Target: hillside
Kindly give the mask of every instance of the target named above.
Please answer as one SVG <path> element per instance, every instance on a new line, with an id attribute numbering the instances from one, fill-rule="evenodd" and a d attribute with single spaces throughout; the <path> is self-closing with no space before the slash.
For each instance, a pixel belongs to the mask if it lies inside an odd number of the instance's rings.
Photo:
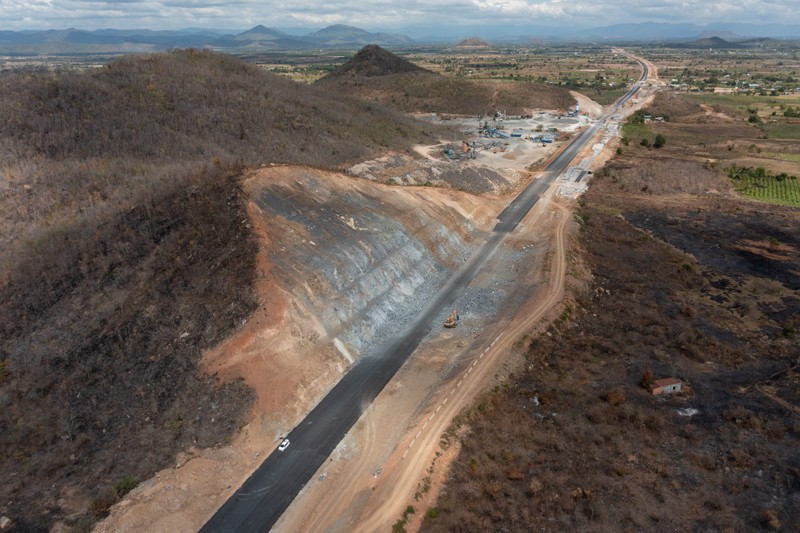
<path id="1" fill-rule="evenodd" d="M 403 151 L 442 133 L 383 108 L 341 96 L 334 99 L 318 88 L 298 85 L 228 56 L 192 50 L 120 59 L 96 71 L 6 75 L 0 78 L 1 227 L 0 266 L 0 477 L 0 515 L 10 517 L 17 531 L 46 531 L 59 522 L 83 530 L 136 483 L 175 461 L 178 451 L 224 443 L 241 424 L 254 396 L 248 388 L 197 373 L 200 353 L 235 331 L 258 304 L 252 288 L 256 275 L 256 247 L 238 178 L 240 167 L 282 162 L 331 167 L 380 153 L 388 147 Z"/>
<path id="2" fill-rule="evenodd" d="M 331 78 L 344 77 L 372 77 L 408 73 L 415 73 L 436 75 L 431 71 L 422 68 L 376 45 L 366 45 L 352 59 L 334 69 L 327 77 Z"/>
<path id="3" fill-rule="evenodd" d="M 453 47 L 456 49 L 466 49 L 470 50 L 479 49 L 487 49 L 491 48 L 491 44 L 484 40 L 476 37 L 472 37 L 460 41 Z"/>
<path id="4" fill-rule="evenodd" d="M 335 94 L 356 96 L 360 99 L 374 101 L 406 113 L 431 112 L 472 115 L 490 114 L 500 109 L 510 114 L 524 114 L 533 109 L 563 109 L 574 105 L 574 99 L 566 89 L 549 85 L 517 82 L 476 81 L 450 77 L 444 77 L 421 68 L 379 47 L 369 46 L 363 49 L 353 58 L 330 74 L 318 80 L 316 84 Z"/>
<path id="5" fill-rule="evenodd" d="M 739 199 L 723 170 L 737 155 L 732 143 L 767 151 L 768 142 L 757 128 L 701 113 L 697 105 L 666 92 L 656 98 L 654 109 L 669 113 L 670 123 L 623 130 L 623 135 L 665 136 L 667 144 L 657 149 L 642 146 L 634 136 L 620 144 L 618 155 L 593 177 L 576 216 L 575 250 L 566 283 L 572 287 L 562 312 L 543 336 L 521 339 L 525 360 L 503 384 L 489 391 L 456 419 L 444 443 L 459 442 L 458 455 L 436 500 L 420 500 L 416 515 L 424 515 L 422 531 L 484 530 L 529 531 L 799 531 L 800 509 L 796 504 L 800 477 L 797 370 L 800 358 L 796 332 L 800 326 L 800 239 L 796 231 L 800 209 Z M 655 396 L 644 387 L 655 378 L 679 378 L 684 386 L 680 394 Z M 710 157 L 721 165 L 708 165 Z"/>
<path id="6" fill-rule="evenodd" d="M 728 41 L 717 36 L 702 38 L 685 43 L 674 44 L 670 47 L 679 48 L 702 49 L 738 49 L 746 47 L 738 43 Z"/>

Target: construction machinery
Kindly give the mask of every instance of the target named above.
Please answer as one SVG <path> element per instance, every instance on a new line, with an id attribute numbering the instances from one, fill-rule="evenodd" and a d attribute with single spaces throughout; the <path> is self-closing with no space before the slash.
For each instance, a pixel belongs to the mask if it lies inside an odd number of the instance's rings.
<path id="1" fill-rule="evenodd" d="M 460 319 L 459 312 L 458 308 L 455 308 L 448 318 L 445 320 L 444 325 L 445 328 L 456 328 L 457 323 Z"/>

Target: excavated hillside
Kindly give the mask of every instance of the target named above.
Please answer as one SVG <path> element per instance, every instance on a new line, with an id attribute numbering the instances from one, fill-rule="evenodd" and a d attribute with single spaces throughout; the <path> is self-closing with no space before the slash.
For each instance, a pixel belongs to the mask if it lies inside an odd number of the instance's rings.
<path id="1" fill-rule="evenodd" d="M 263 327 L 270 319 L 255 314 L 252 337 L 246 330 L 208 356 L 208 367 L 226 375 L 245 375 L 259 396 L 263 425 L 274 439 L 293 425 L 293 418 L 300 415 L 312 400 L 369 350 L 407 323 L 484 237 L 493 220 L 496 202 L 441 189 L 398 188 L 315 169 L 286 166 L 255 171 L 244 183 L 250 199 L 250 212 L 264 251 L 259 260 L 260 292 L 267 316 L 271 310 L 282 310 L 270 320 L 284 322 L 282 326 Z M 259 376 L 270 376 L 268 387 Z M 280 372 L 272 372 L 271 365 L 279 365 Z M 253 364 L 262 370 L 253 372 Z"/>
<path id="2" fill-rule="evenodd" d="M 0 77 L 0 477 L 0 516 L 10 517 L 13 530 L 87 529 L 142 480 L 141 494 L 163 491 L 170 513 L 160 504 L 156 520 L 132 530 L 181 530 L 198 525 L 255 464 L 259 455 L 369 347 L 407 320 L 487 231 L 500 207 L 497 201 L 444 190 L 394 188 L 313 168 L 345 168 L 390 151 L 410 154 L 414 145 L 434 142 L 451 132 L 341 92 L 347 85 L 300 85 L 219 53 L 191 50 L 123 58 L 95 71 L 12 74 Z M 425 73 L 347 78 L 363 87 L 370 78 L 379 90 L 403 94 L 403 89 L 384 80 L 435 78 L 433 98 L 410 107 L 421 111 L 429 104 L 471 113 L 502 97 L 520 107 L 549 106 L 546 92 L 533 97 L 525 85 L 454 84 Z M 479 291 L 467 304 L 477 317 L 493 315 L 501 293 L 494 287 Z M 176 465 L 189 475 L 170 487 L 152 478 L 156 472 L 168 480 Z M 235 437 L 239 448 L 224 446 Z"/>
<path id="3" fill-rule="evenodd" d="M 240 328 L 260 303 L 254 289 L 257 273 L 257 245 L 240 181 L 241 165 L 256 166 L 272 162 L 335 166 L 378 155 L 389 146 L 400 152 L 444 132 L 381 107 L 340 96 L 334 99 L 320 88 L 296 84 L 226 55 L 191 50 L 123 58 L 95 71 L 9 74 L 0 77 L 0 382 L 0 515 L 10 517 L 15 531 L 46 531 L 58 524 L 84 529 L 139 482 L 175 461 L 176 454 L 193 446 L 208 447 L 225 443 L 246 418 L 255 394 L 238 380 L 222 382 L 199 371 L 200 354 Z"/>

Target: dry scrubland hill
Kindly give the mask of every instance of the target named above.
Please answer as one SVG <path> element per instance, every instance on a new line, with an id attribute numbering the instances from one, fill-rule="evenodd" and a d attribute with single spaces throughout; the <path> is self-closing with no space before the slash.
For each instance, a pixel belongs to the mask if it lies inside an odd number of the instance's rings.
<path id="1" fill-rule="evenodd" d="M 515 82 L 474 81 L 442 76 L 414 65 L 376 46 L 371 46 L 364 49 L 346 63 L 327 76 L 319 80 L 316 84 L 336 93 L 354 95 L 363 99 L 376 101 L 404 112 L 430 112 L 473 115 L 493 113 L 499 109 L 512 114 L 522 114 L 532 109 L 564 109 L 574 105 L 574 99 L 566 89 L 543 84 Z"/>
<path id="2" fill-rule="evenodd" d="M 518 375 L 488 394 L 458 420 L 468 427 L 447 483 L 423 525 L 422 531 L 800 531 L 800 430 L 798 377 L 800 314 L 800 236 L 796 233 L 800 209 L 746 202 L 734 196 L 723 170 L 707 162 L 731 157 L 727 144 L 764 143 L 760 131 L 744 122 L 717 122 L 695 105 L 670 95 L 657 99 L 652 108 L 671 117 L 671 123 L 652 127 L 667 136 L 667 145 L 657 150 L 632 142 L 594 178 L 577 217 L 581 225 L 579 240 L 591 277 L 575 262 L 569 277 L 575 299 L 545 335 L 532 341 Z M 685 395 L 653 398 L 640 384 L 650 368 L 654 377 L 676 376 L 689 384 Z"/>
<path id="3" fill-rule="evenodd" d="M 431 71 L 422 68 L 376 45 L 369 45 L 364 47 L 350 60 L 337 68 L 327 76 L 331 78 L 348 77 L 371 77 L 407 73 L 436 74 Z"/>
<path id="4" fill-rule="evenodd" d="M 79 527 L 90 523 L 134 483 L 171 464 L 177 451 L 191 445 L 211 446 L 230 437 L 252 399 L 251 391 L 236 383 L 223 386 L 196 373 L 201 351 L 226 337 L 257 305 L 252 290 L 257 245 L 249 229 L 243 194 L 234 177 L 236 166 L 276 161 L 329 166 L 375 154 L 385 146 L 404 149 L 429 135 L 409 120 L 379 106 L 339 96 L 334 102 L 322 89 L 294 84 L 230 57 L 192 50 L 121 59 L 95 71 L 0 76 L 0 209 L 3 234 L 0 249 L 0 505 L 0 515 L 11 516 L 18 531 L 46 530 L 59 518 Z"/>

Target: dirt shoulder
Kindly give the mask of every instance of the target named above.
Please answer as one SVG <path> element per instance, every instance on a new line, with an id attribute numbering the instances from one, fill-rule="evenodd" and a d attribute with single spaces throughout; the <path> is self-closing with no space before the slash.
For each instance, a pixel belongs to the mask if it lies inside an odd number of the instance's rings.
<path id="1" fill-rule="evenodd" d="M 244 183 L 250 223 L 259 239 L 256 269 L 258 308 L 228 340 L 204 354 L 202 372 L 219 376 L 223 382 L 242 379 L 257 395 L 247 422 L 228 446 L 194 448 L 181 456 L 174 467 L 163 470 L 131 492 L 97 527 L 97 531 L 196 531 L 277 445 L 281 436 L 288 432 L 349 367 L 371 337 L 360 329 L 354 335 L 347 319 L 338 323 L 329 316 L 332 306 L 351 301 L 370 301 L 357 290 L 372 291 L 376 283 L 334 286 L 323 274 L 342 272 L 357 281 L 374 275 L 393 285 L 389 272 L 415 282 L 420 289 L 403 285 L 410 296 L 425 297 L 423 272 L 444 271 L 457 265 L 458 258 L 493 222 L 493 215 L 501 208 L 498 201 L 449 190 L 392 187 L 340 174 L 301 167 L 279 166 L 253 171 Z M 346 265 L 334 262 L 343 259 L 350 265 L 366 247 L 372 255 L 360 275 L 345 270 Z M 307 228 L 324 225 L 339 237 L 314 236 Z M 386 317 L 403 320 L 398 298 L 392 298 L 396 309 Z M 345 350 L 336 349 L 335 337 Z M 380 239 L 381 245 L 371 243 L 370 239 Z M 382 335 L 380 328 L 369 335 Z M 362 313 L 372 313 L 368 305 Z M 381 426 L 379 434 L 389 430 Z"/>

